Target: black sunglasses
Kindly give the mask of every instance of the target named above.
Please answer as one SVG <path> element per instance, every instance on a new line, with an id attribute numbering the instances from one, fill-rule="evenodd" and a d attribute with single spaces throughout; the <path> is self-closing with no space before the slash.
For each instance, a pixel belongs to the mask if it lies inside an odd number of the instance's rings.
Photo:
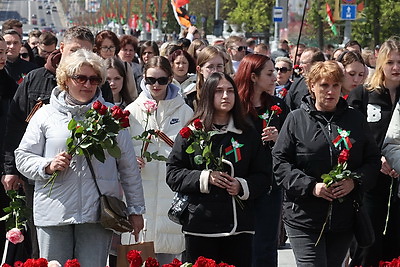
<path id="1" fill-rule="evenodd" d="M 246 51 L 247 50 L 247 46 L 240 46 L 236 48 L 239 52 L 244 51 L 242 50 Z"/>
<path id="2" fill-rule="evenodd" d="M 27 53 L 20 53 L 20 57 L 25 58 L 25 59 L 29 57 L 29 54 Z"/>
<path id="3" fill-rule="evenodd" d="M 157 81 L 159 85 L 164 85 L 168 84 L 169 80 L 169 77 L 161 77 L 157 78 L 151 77 L 146 77 L 145 80 L 145 84 L 152 85 L 156 83 Z"/>
<path id="4" fill-rule="evenodd" d="M 89 79 L 90 84 L 93 85 L 98 85 L 102 83 L 102 81 L 101 77 L 95 76 L 88 76 L 90 77 L 83 75 L 75 75 L 70 78 L 72 79 L 78 83 L 81 84 L 86 84 L 86 83 Z"/>
<path id="5" fill-rule="evenodd" d="M 287 73 L 285 72 L 292 70 L 287 68 L 288 67 L 283 67 L 281 68 L 275 67 L 275 69 L 278 73 L 279 70 L 281 73 Z"/>

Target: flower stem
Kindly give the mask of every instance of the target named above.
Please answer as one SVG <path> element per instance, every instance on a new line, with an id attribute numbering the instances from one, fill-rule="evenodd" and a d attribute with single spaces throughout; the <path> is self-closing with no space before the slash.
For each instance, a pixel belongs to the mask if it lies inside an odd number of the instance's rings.
<path id="1" fill-rule="evenodd" d="M 331 217 L 332 212 L 332 208 L 333 206 L 331 201 L 329 204 L 328 211 L 325 221 L 322 227 L 321 231 L 317 240 L 315 244 L 315 248 L 317 246 L 319 242 L 322 237 L 324 231 L 327 223 L 330 217 Z"/>
<path id="2" fill-rule="evenodd" d="M 141 151 L 140 149 L 141 152 L 140 155 L 142 159 L 145 151 L 145 143 L 149 143 L 145 140 L 142 141 Z M 147 117 L 145 121 L 146 122 L 145 125 L 144 132 L 148 131 L 147 130 L 149 119 L 150 114 L 151 113 L 147 112 L 146 111 Z"/>
<path id="3" fill-rule="evenodd" d="M 384 232 L 383 230 L 383 235 L 386 235 L 390 213 L 391 200 L 393 192 L 392 192 L 394 180 L 394 178 L 391 178 L 390 192 L 388 202 L 388 206 L 386 218 Z"/>

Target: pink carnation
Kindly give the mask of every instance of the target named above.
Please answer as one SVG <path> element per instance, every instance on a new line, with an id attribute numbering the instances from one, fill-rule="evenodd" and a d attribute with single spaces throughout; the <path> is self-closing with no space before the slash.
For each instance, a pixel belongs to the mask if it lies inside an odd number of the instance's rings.
<path id="1" fill-rule="evenodd" d="M 144 107 L 146 108 L 147 112 L 151 113 L 157 109 L 157 103 L 154 101 L 149 100 L 145 102 L 144 103 Z"/>
<path id="2" fill-rule="evenodd" d="M 6 237 L 11 243 L 16 244 L 23 242 L 24 238 L 24 237 L 21 231 L 17 228 L 13 228 L 7 232 Z"/>

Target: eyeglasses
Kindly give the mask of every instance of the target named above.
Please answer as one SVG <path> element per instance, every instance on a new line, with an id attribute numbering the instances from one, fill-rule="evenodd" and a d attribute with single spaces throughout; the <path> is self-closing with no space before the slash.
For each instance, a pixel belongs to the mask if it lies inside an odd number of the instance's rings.
<path id="1" fill-rule="evenodd" d="M 235 48 L 235 47 L 233 48 L 240 52 L 242 51 L 246 51 L 247 50 L 247 46 L 239 46 Z"/>
<path id="2" fill-rule="evenodd" d="M 27 53 L 20 53 L 20 57 L 25 58 L 23 59 L 27 59 L 29 56 L 29 54 Z"/>
<path id="3" fill-rule="evenodd" d="M 146 77 L 145 80 L 145 84 L 152 85 L 154 85 L 157 81 L 159 85 L 164 85 L 168 84 L 169 80 L 169 78 L 167 77 L 161 77 L 157 78 L 151 77 Z"/>
<path id="4" fill-rule="evenodd" d="M 288 67 L 283 67 L 281 68 L 275 67 L 275 69 L 278 73 L 280 71 L 282 73 L 288 73 L 286 72 L 291 71 L 291 69 L 286 68 Z"/>
<path id="5" fill-rule="evenodd" d="M 108 46 L 103 46 L 99 48 L 103 51 L 101 52 L 109 52 L 107 51 L 113 52 L 117 49 L 116 48 L 115 46 L 111 46 L 107 47 Z"/>
<path id="6" fill-rule="evenodd" d="M 90 84 L 93 85 L 98 85 L 102 83 L 102 81 L 101 77 L 95 76 L 88 76 L 90 77 L 83 75 L 75 75 L 70 77 L 72 79 L 78 83 L 81 84 L 86 84 L 86 83 L 89 79 Z"/>
<path id="7" fill-rule="evenodd" d="M 221 72 L 224 71 L 224 65 L 215 65 L 217 66 L 211 65 L 207 65 L 209 66 L 204 66 L 207 70 L 211 72 L 212 71 L 217 71 Z"/>

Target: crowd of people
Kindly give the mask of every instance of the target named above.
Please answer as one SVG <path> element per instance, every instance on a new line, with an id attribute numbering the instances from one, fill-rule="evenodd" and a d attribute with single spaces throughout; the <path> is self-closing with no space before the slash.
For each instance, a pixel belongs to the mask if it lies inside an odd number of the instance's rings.
<path id="1" fill-rule="evenodd" d="M 5 191 L 16 190 L 26 196 L 26 206 L 32 210 L 27 217 L 24 243 L 8 245 L 6 262 L 12 265 L 14 261 L 40 257 L 65 263 L 67 259 L 77 258 L 82 266 L 116 266 L 116 248 L 121 242 L 121 236 L 103 228 L 99 222 L 99 196 L 93 176 L 92 166 L 101 191 L 124 200 L 136 237 L 146 224 L 147 240 L 153 241 L 157 260 L 164 265 L 176 258 L 191 262 L 202 256 L 241 267 L 278 266 L 278 248 L 289 238 L 297 266 L 378 266 L 379 260 L 389 260 L 400 256 L 400 206 L 398 177 L 400 173 L 399 101 L 400 93 L 400 37 L 391 37 L 374 50 L 363 48 L 357 41 L 350 41 L 342 49 L 329 45 L 325 50 L 300 44 L 291 46 L 287 40 L 281 40 L 277 51 L 271 52 L 268 45 L 236 36 L 210 43 L 202 38 L 195 27 L 190 27 L 181 40 L 162 44 L 104 30 L 94 34 L 87 27 L 75 26 L 67 29 L 59 43 L 54 34 L 32 30 L 26 43 L 22 42 L 22 24 L 16 20 L 8 20 L 3 25 L 0 40 L 0 124 L 2 188 L 0 198 L 2 209 L 9 201 Z M 67 153 L 68 124 L 71 119 L 80 120 L 96 101 L 110 107 L 115 105 L 129 112 L 129 127 L 119 132 L 117 139 L 122 157 L 116 158 L 106 152 L 104 162 Z M 355 204 L 364 206 L 373 226 L 375 240 L 369 247 L 359 246 L 354 236 Z M 187 196 L 188 205 L 180 226 L 166 216 L 176 192 Z M 330 184 L 320 177 L 334 169 L 345 151 L 346 169 L 358 175 L 356 179 L 343 179 Z M 192 132 L 201 130 L 209 135 L 212 145 L 206 152 L 198 150 L 207 142 L 198 140 Z M 0 251 L 4 250 L 6 224 L 0 223 Z M 59 172 L 51 193 L 45 185 L 54 172 Z M 142 133 L 149 133 L 143 142 Z"/>

